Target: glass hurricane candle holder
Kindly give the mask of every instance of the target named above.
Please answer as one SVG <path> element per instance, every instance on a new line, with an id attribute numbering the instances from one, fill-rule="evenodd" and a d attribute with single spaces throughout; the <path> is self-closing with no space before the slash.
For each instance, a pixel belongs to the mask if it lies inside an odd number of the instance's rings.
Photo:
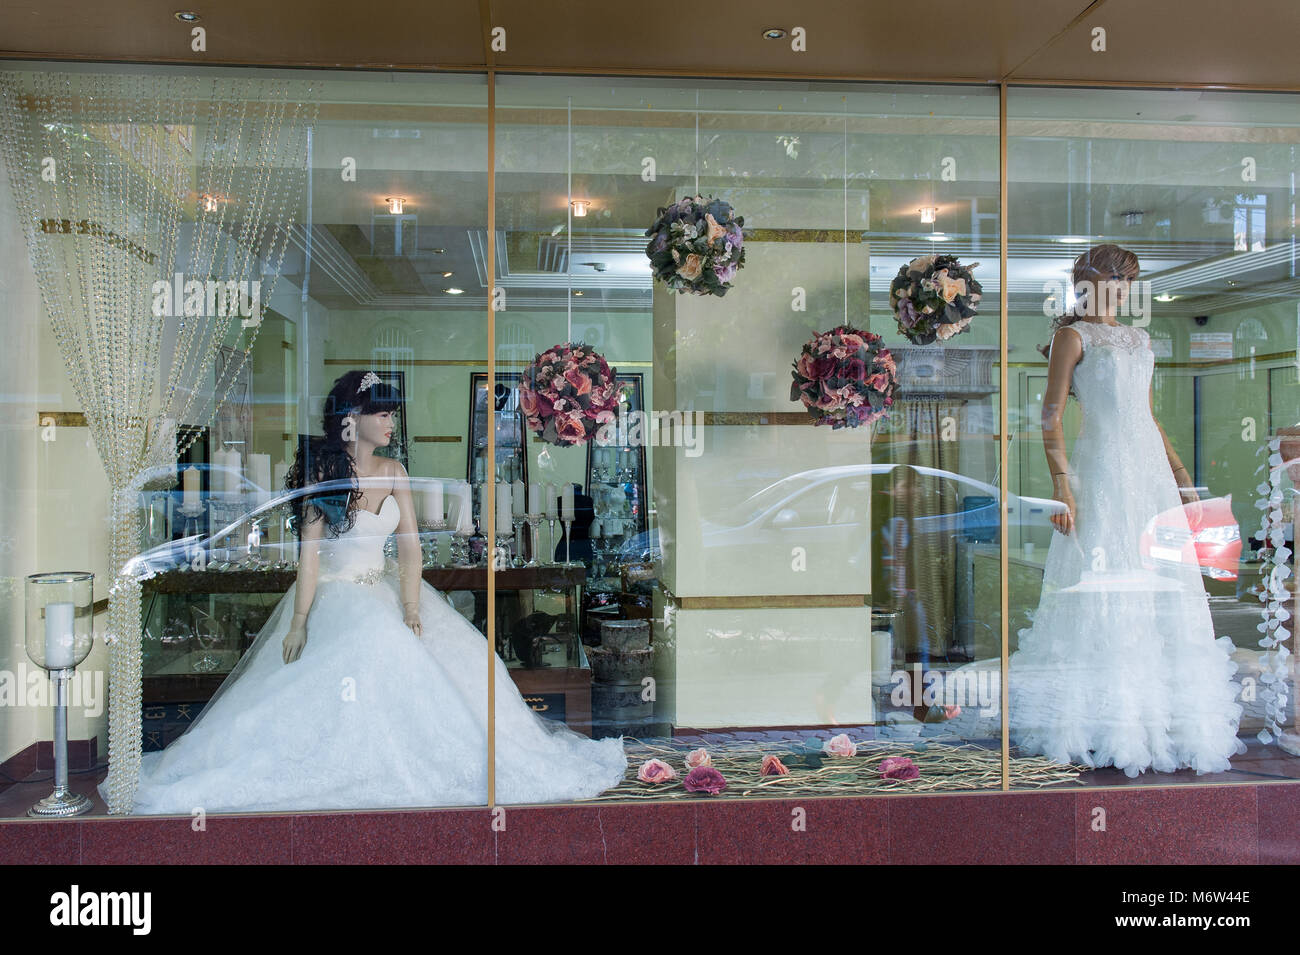
<path id="1" fill-rule="evenodd" d="M 25 649 L 32 662 L 48 671 L 55 687 L 54 732 L 55 785 L 53 792 L 28 809 L 28 815 L 35 817 L 66 817 L 86 813 L 92 806 L 92 800 L 84 794 L 72 793 L 68 788 L 67 731 L 68 684 L 77 665 L 84 661 L 93 646 L 93 573 L 81 571 L 32 574 L 26 578 L 25 591 L 26 618 Z"/>

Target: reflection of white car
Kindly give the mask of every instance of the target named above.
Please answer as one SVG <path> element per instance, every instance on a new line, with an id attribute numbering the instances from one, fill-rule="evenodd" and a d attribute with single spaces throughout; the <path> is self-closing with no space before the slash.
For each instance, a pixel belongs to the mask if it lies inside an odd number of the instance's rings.
<path id="1" fill-rule="evenodd" d="M 999 488 L 963 475 L 928 467 L 884 463 L 820 468 L 790 475 L 703 522 L 702 542 L 711 559 L 752 561 L 756 553 L 768 549 L 788 556 L 791 546 L 826 547 L 852 564 L 866 565 L 872 543 L 869 516 L 872 491 L 891 493 L 900 468 L 910 467 L 918 479 L 917 491 L 925 496 L 917 505 L 908 529 L 913 540 L 925 534 L 951 538 L 964 534 L 981 540 L 994 537 L 1000 524 Z M 1008 522 L 1051 528 L 1050 515 L 1062 507 L 1057 501 L 1008 494 Z"/>
<path id="2" fill-rule="evenodd" d="M 262 561 L 271 562 L 297 560 L 297 537 L 287 537 L 279 546 L 258 540 L 257 533 L 266 528 L 270 520 L 283 518 L 295 498 L 325 494 L 332 496 L 334 505 L 342 508 L 353 485 L 349 480 L 333 480 L 302 489 L 283 492 L 259 506 L 254 498 L 247 499 L 248 511 L 208 535 L 196 534 L 165 542 L 135 555 L 124 566 L 122 573 L 143 580 L 158 573 L 183 567 L 198 567 L 243 553 L 252 545 Z M 442 481 L 438 479 L 411 477 L 410 482 L 413 497 L 417 499 L 423 488 Z M 378 480 L 362 481 L 360 485 L 379 484 Z M 421 532 L 422 540 L 434 532 Z"/>

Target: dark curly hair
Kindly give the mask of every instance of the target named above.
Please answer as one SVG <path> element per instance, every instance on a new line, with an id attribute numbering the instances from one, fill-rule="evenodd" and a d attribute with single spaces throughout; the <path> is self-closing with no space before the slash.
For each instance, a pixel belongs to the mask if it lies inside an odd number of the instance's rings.
<path id="1" fill-rule="evenodd" d="M 295 462 L 287 474 L 284 489 L 290 491 L 325 482 L 332 482 L 330 487 L 318 494 L 304 494 L 293 497 L 289 527 L 300 538 L 303 521 L 314 519 L 305 513 L 308 506 L 323 516 L 331 537 L 337 537 L 353 528 L 358 502 L 363 493 L 358 485 L 354 461 L 343 438 L 345 418 L 350 414 L 363 415 L 401 410 L 405 400 L 398 388 L 383 382 L 372 383 L 366 390 L 357 390 L 368 371 L 352 370 L 337 378 L 324 402 L 321 436 L 301 436 Z M 352 491 L 340 490 L 339 482 L 345 480 L 351 484 Z"/>

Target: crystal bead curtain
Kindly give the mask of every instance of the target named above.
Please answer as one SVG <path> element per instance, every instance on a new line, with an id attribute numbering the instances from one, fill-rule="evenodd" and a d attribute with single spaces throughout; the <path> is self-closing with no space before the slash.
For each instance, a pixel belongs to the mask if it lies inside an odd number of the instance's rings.
<path id="1" fill-rule="evenodd" d="M 175 480 L 174 456 L 192 445 L 231 389 L 251 349 L 280 267 L 306 182 L 307 129 L 316 117 L 309 80 L 188 75 L 165 71 L 143 74 L 68 70 L 0 72 L 0 146 L 37 281 L 70 381 L 105 469 L 111 494 L 109 644 L 109 812 L 131 812 L 141 755 L 141 602 L 139 581 L 121 571 L 139 547 L 138 489 L 151 482 L 169 485 Z M 236 355 L 218 374 L 214 358 L 223 345 Z"/>

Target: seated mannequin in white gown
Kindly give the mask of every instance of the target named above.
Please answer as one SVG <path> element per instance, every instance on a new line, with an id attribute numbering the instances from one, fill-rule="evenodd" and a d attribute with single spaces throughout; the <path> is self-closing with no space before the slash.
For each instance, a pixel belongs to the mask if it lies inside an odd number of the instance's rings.
<path id="1" fill-rule="evenodd" d="M 487 798 L 487 640 L 438 590 L 418 578 L 418 617 L 404 613 L 402 595 L 415 589 L 382 548 L 399 524 L 405 470 L 392 460 L 383 466 L 396 475 L 398 493 L 384 495 L 377 510 L 358 508 L 353 526 L 336 539 L 320 538 L 315 592 L 302 632 L 307 636 L 296 659 L 291 631 L 302 576 L 288 589 L 246 654 L 190 728 L 163 751 L 144 754 L 133 812 L 187 814 L 198 808 L 213 812 L 485 805 Z M 502 660 L 492 652 L 495 675 L 495 802 L 505 804 L 560 801 L 593 797 L 623 780 L 627 763 L 620 737 L 594 741 L 533 712 L 518 692 Z M 367 496 L 374 501 L 385 491 L 371 488 Z"/>
<path id="2" fill-rule="evenodd" d="M 1176 531 L 1189 531 L 1174 470 L 1188 486 L 1191 482 L 1152 415 L 1151 383 L 1154 357 L 1146 330 L 1112 323 L 1113 312 L 1093 320 L 1079 319 L 1055 332 L 1042 430 L 1058 498 L 1067 506 L 1052 519 L 1056 526 L 1046 558 L 1041 600 L 1030 627 L 1019 631 L 1019 650 L 1009 658 L 1011 740 L 1023 751 L 1090 766 L 1115 766 L 1133 778 L 1143 770 L 1217 772 L 1229 769 L 1229 757 L 1246 749 L 1236 736 L 1240 714 L 1229 638 L 1216 639 L 1199 567 L 1192 562 L 1152 564 L 1141 552 L 1141 538 L 1151 518 L 1177 521 Z M 1059 417 L 1070 382 L 1083 410 L 1083 422 L 1067 467 Z M 1137 278 L 1135 256 L 1127 279 Z"/>

